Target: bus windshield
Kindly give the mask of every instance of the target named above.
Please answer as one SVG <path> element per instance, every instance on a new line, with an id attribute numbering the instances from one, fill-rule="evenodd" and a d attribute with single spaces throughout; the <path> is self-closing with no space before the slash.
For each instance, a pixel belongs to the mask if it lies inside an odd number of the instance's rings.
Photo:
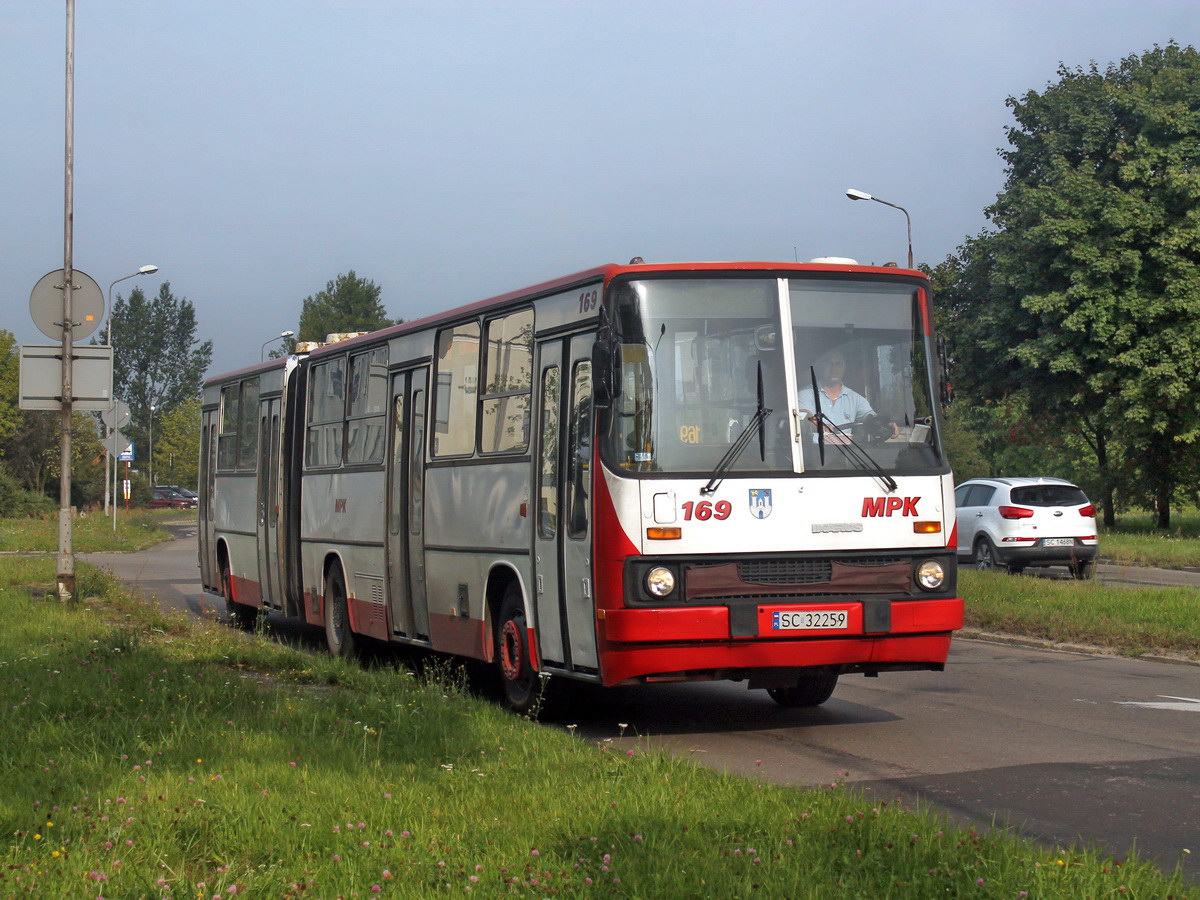
<path id="1" fill-rule="evenodd" d="M 933 377 L 913 284 L 860 280 L 711 277 L 642 279 L 615 284 L 611 295 L 616 336 L 613 379 L 614 399 L 603 433 L 602 452 L 607 463 L 620 472 L 709 476 L 744 430 L 754 425 L 757 432 L 726 466 L 728 475 L 809 473 L 838 474 L 934 472 L 944 470 L 932 405 Z"/>

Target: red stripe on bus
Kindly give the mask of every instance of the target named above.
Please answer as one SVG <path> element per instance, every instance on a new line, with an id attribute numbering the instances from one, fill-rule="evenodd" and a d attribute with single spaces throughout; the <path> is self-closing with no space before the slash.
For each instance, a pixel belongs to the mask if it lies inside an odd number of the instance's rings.
<path id="1" fill-rule="evenodd" d="M 430 612 L 428 616 L 431 646 L 436 650 L 482 660 L 486 659 L 487 645 L 485 638 L 487 627 L 485 621 Z"/>
<path id="2" fill-rule="evenodd" d="M 250 607 L 258 607 L 262 605 L 262 594 L 260 582 L 237 576 L 231 575 L 231 585 L 235 602 Z"/>
<path id="3" fill-rule="evenodd" d="M 388 640 L 389 636 L 384 605 L 352 597 L 347 599 L 347 604 L 352 630 L 356 633 L 361 634 L 384 641 Z"/>

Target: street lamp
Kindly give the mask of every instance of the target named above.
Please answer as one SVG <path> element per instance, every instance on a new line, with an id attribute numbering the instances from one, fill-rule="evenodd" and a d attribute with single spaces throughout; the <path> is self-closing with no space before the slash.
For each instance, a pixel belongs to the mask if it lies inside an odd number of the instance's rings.
<path id="1" fill-rule="evenodd" d="M 106 341 L 111 347 L 112 302 L 112 290 L 116 283 L 141 275 L 152 274 L 158 272 L 158 267 L 154 265 L 146 265 L 141 267 L 135 272 L 117 279 L 110 283 L 108 290 L 108 305 L 109 315 L 106 333 Z"/>
<path id="2" fill-rule="evenodd" d="M 899 210 L 905 214 L 907 225 L 908 247 L 908 268 L 913 269 L 913 257 L 911 227 L 911 219 L 907 210 L 900 206 L 881 199 L 865 192 L 854 189 L 847 189 L 846 196 L 853 200 L 871 200 Z"/>
<path id="3" fill-rule="evenodd" d="M 107 293 L 108 303 L 108 317 L 105 342 L 108 346 L 112 346 L 111 330 L 112 320 L 112 290 L 116 283 L 142 275 L 152 274 L 158 272 L 158 267 L 154 265 L 144 265 L 135 272 L 117 279 L 110 283 Z M 115 509 L 116 505 L 115 490 L 117 469 L 116 450 L 114 446 L 112 465 L 112 473 L 114 520 L 115 529 Z M 106 460 L 105 510 L 107 513 L 109 494 L 109 468 Z"/>
<path id="4" fill-rule="evenodd" d="M 278 337 L 274 337 L 263 343 L 260 352 L 260 362 L 265 360 L 265 347 L 277 341 L 289 338 L 294 336 L 295 332 L 291 330 L 286 330 L 281 332 Z"/>

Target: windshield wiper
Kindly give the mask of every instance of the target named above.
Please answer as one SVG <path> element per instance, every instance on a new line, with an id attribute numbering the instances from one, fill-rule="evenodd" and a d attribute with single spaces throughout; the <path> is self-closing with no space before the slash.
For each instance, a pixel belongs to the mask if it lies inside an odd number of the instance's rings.
<path id="1" fill-rule="evenodd" d="M 765 407 L 762 371 L 762 365 L 760 360 L 757 370 L 757 410 L 747 427 L 730 446 L 715 467 L 709 481 L 699 492 L 703 495 L 709 495 L 715 492 L 724 478 L 725 474 L 732 466 L 757 433 L 760 439 L 760 457 L 765 462 L 765 421 L 774 410 Z"/>
<path id="2" fill-rule="evenodd" d="M 813 382 L 815 414 L 821 463 L 824 467 L 825 461 L 823 434 L 826 426 L 841 439 L 837 442 L 833 443 L 853 465 L 864 471 L 869 471 L 878 478 L 888 493 L 895 492 L 897 484 L 853 437 L 849 432 L 843 430 L 822 413 L 814 368 L 809 367 Z"/>

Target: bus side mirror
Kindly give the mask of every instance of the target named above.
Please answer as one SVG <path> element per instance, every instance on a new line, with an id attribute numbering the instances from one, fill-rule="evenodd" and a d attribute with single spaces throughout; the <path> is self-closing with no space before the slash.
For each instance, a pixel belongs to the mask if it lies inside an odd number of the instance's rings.
<path id="1" fill-rule="evenodd" d="M 944 338 L 939 336 L 937 342 L 937 351 L 939 367 L 939 385 L 940 401 L 943 406 L 949 405 L 953 399 L 953 390 L 949 379 L 946 344 Z"/>
<path id="2" fill-rule="evenodd" d="M 612 354 L 609 343 L 598 339 L 592 349 L 593 405 L 597 408 L 611 408 L 614 394 L 613 387 L 613 375 Z"/>

